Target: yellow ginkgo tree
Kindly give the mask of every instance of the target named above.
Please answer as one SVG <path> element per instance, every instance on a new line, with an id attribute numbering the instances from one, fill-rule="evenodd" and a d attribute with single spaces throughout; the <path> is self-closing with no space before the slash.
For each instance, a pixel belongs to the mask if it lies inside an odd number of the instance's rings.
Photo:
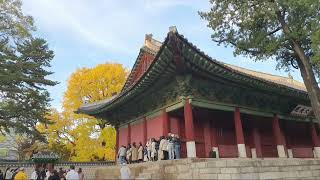
<path id="1" fill-rule="evenodd" d="M 43 125 L 45 124 L 39 125 L 39 130 L 47 135 L 49 146 L 50 149 L 57 152 L 64 160 L 79 161 L 89 161 L 110 160 L 114 160 L 115 155 L 116 133 L 115 129 L 101 120 L 87 115 L 74 113 L 79 107 L 85 103 L 91 103 L 109 98 L 120 92 L 127 78 L 128 72 L 121 64 L 111 63 L 104 64 L 101 64 L 93 68 L 82 68 L 77 70 L 69 77 L 67 90 L 64 95 L 63 104 L 63 111 L 59 112 L 53 109 L 48 117 L 54 124 Z"/>

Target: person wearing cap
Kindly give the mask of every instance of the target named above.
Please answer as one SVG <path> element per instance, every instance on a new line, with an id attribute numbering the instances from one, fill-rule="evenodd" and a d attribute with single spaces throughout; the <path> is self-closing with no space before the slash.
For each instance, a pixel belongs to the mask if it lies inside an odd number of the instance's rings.
<path id="1" fill-rule="evenodd" d="M 27 180 L 28 178 L 25 172 L 24 171 L 24 167 L 20 167 L 22 168 L 19 168 L 19 170 L 17 174 L 15 175 L 14 180 Z"/>

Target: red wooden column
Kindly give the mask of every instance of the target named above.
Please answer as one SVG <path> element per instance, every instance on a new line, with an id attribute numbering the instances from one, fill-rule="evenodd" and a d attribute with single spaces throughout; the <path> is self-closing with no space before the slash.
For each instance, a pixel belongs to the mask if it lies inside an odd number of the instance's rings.
<path id="1" fill-rule="evenodd" d="M 163 110 L 162 111 L 162 118 L 163 122 L 162 120 L 163 130 L 163 136 L 167 136 L 170 131 L 170 127 L 169 116 L 165 109 Z"/>
<path id="2" fill-rule="evenodd" d="M 235 109 L 234 116 L 235 129 L 236 133 L 236 138 L 238 149 L 238 156 L 241 157 L 247 157 L 246 152 L 246 150 L 244 140 L 244 136 L 242 126 L 240 110 L 237 106 Z"/>
<path id="3" fill-rule="evenodd" d="M 283 145 L 285 145 L 284 140 L 281 129 L 280 128 L 279 119 L 277 114 L 275 114 L 273 120 L 273 132 L 275 140 L 277 147 L 278 156 L 279 158 L 283 158 L 287 157 L 286 154 L 285 150 L 285 146 Z"/>
<path id="4" fill-rule="evenodd" d="M 116 140 L 115 155 L 115 162 L 117 162 L 117 158 L 119 147 L 119 128 L 117 127 L 115 127 L 116 131 Z"/>
<path id="5" fill-rule="evenodd" d="M 187 99 L 184 106 L 184 113 L 185 129 L 186 143 L 187 153 L 187 157 L 196 157 L 196 153 L 195 138 L 194 127 L 193 116 L 192 107 L 189 101 L 189 99 Z"/>
<path id="6" fill-rule="evenodd" d="M 205 156 L 208 157 L 209 157 L 210 152 L 212 151 L 212 147 L 211 132 L 210 121 L 208 120 L 206 120 L 203 125 L 204 135 L 205 152 Z"/>
<path id="7" fill-rule="evenodd" d="M 254 122 L 253 131 L 253 139 L 255 148 L 253 149 L 255 149 L 256 157 L 258 158 L 262 158 L 262 154 L 261 139 L 260 133 L 257 122 Z"/>
<path id="8" fill-rule="evenodd" d="M 145 116 L 143 119 L 143 144 L 144 146 L 147 142 L 147 121 Z"/>
<path id="9" fill-rule="evenodd" d="M 310 122 L 310 128 L 311 136 L 314 148 L 314 153 L 316 158 L 320 158 L 320 141 L 318 136 L 317 133 L 315 126 L 316 125 L 312 122 Z"/>
<path id="10" fill-rule="evenodd" d="M 128 125 L 128 132 L 127 143 L 130 144 L 131 144 L 131 126 L 129 122 Z"/>

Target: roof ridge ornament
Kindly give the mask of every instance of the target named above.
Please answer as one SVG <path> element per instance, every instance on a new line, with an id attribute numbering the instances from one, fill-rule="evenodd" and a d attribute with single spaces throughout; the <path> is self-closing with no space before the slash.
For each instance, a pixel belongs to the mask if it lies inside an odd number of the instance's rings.
<path id="1" fill-rule="evenodd" d="M 169 32 L 176 33 L 178 32 L 176 26 L 170 26 L 169 28 Z"/>

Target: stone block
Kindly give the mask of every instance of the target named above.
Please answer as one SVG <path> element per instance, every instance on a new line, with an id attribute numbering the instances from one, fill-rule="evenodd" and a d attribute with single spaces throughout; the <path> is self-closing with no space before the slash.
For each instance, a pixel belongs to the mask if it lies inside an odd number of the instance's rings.
<path id="1" fill-rule="evenodd" d="M 259 179 L 282 179 L 283 177 L 283 173 L 279 172 L 261 172 L 263 173 L 259 173 Z"/>
<path id="2" fill-rule="evenodd" d="M 312 170 L 316 170 L 320 169 L 320 165 L 314 165 L 310 166 L 305 166 L 308 167 Z"/>
<path id="3" fill-rule="evenodd" d="M 257 173 L 244 173 L 246 174 L 240 173 L 242 174 L 231 174 L 231 179 L 246 179 L 244 180 L 251 179 L 258 179 L 259 177 Z"/>
<path id="4" fill-rule="evenodd" d="M 178 172 L 182 172 L 189 171 L 190 170 L 189 166 L 185 165 L 177 165 L 176 167 L 178 171 Z"/>
<path id="5" fill-rule="evenodd" d="M 213 174 L 220 173 L 220 168 L 205 168 L 203 169 L 199 169 L 199 173 L 202 174 L 208 174 L 212 173 Z"/>
<path id="6" fill-rule="evenodd" d="M 310 170 L 312 166 L 301 166 L 301 169 L 304 170 Z M 319 166 L 315 169 L 319 169 L 318 168 L 320 169 L 320 166 Z"/>
<path id="7" fill-rule="evenodd" d="M 242 167 L 253 166 L 253 161 L 248 159 L 235 159 L 233 160 L 227 160 L 227 167 Z"/>
<path id="8" fill-rule="evenodd" d="M 277 161 L 278 161 L 278 159 L 272 160 L 267 159 L 265 160 L 260 161 L 262 167 L 274 166 L 278 165 L 274 162 Z"/>
<path id="9" fill-rule="evenodd" d="M 280 171 L 285 171 L 283 172 L 290 171 L 298 171 L 302 170 L 302 166 L 281 166 L 283 167 L 279 167 Z"/>
<path id="10" fill-rule="evenodd" d="M 241 179 L 241 174 L 231 174 L 231 179 Z"/>
<path id="11" fill-rule="evenodd" d="M 295 159 L 292 161 L 287 162 L 288 165 L 307 165 L 308 166 L 313 165 L 313 160 L 299 159 Z"/>
<path id="12" fill-rule="evenodd" d="M 313 177 L 317 177 L 320 178 L 320 171 L 318 170 L 313 170 L 312 173 Z"/>
<path id="13" fill-rule="evenodd" d="M 207 167 L 208 162 L 198 162 L 197 164 L 196 162 L 196 167 L 199 168 L 203 168 Z"/>
<path id="14" fill-rule="evenodd" d="M 320 161 L 317 159 L 307 159 L 309 160 L 304 159 L 300 159 L 300 165 L 319 165 Z"/>
<path id="15" fill-rule="evenodd" d="M 218 178 L 219 180 L 222 179 L 220 180 L 225 179 L 229 179 L 227 180 L 231 179 L 231 175 L 229 174 L 218 174 Z"/>
<path id="16" fill-rule="evenodd" d="M 282 177 L 286 179 L 289 178 L 297 178 L 297 172 L 295 171 L 290 171 L 286 172 L 282 172 Z"/>
<path id="17" fill-rule="evenodd" d="M 188 179 L 192 178 L 192 174 L 190 173 L 182 173 L 180 174 L 179 172 L 179 176 L 178 174 L 177 179 Z"/>
<path id="18" fill-rule="evenodd" d="M 222 174 L 232 174 L 239 173 L 239 168 L 233 168 L 235 167 L 231 168 L 227 167 L 226 168 L 222 168 L 220 169 Z"/>
<path id="19" fill-rule="evenodd" d="M 278 172 L 279 171 L 279 167 L 258 167 L 258 172 Z"/>
<path id="20" fill-rule="evenodd" d="M 313 175 L 311 170 L 309 171 L 297 171 L 297 177 L 302 177 L 300 178 L 308 177 L 312 177 Z"/>
<path id="21" fill-rule="evenodd" d="M 241 167 L 240 170 L 241 173 L 252 173 L 256 171 L 257 171 L 255 167 Z"/>
<path id="22" fill-rule="evenodd" d="M 200 176 L 199 169 L 193 169 L 192 172 L 192 178 L 195 179 L 199 179 L 199 174 Z"/>
<path id="23" fill-rule="evenodd" d="M 169 166 L 165 167 L 165 173 L 175 173 L 177 171 L 176 166 Z"/>
<path id="24" fill-rule="evenodd" d="M 216 174 L 200 174 L 199 177 L 199 179 L 218 179 L 218 175 Z"/>
<path id="25" fill-rule="evenodd" d="M 259 177 L 258 173 L 242 173 L 240 177 L 240 179 L 258 179 Z"/>
<path id="26" fill-rule="evenodd" d="M 227 162 L 225 161 L 227 160 L 218 160 L 214 161 L 210 161 L 207 163 L 207 167 L 226 167 Z"/>

